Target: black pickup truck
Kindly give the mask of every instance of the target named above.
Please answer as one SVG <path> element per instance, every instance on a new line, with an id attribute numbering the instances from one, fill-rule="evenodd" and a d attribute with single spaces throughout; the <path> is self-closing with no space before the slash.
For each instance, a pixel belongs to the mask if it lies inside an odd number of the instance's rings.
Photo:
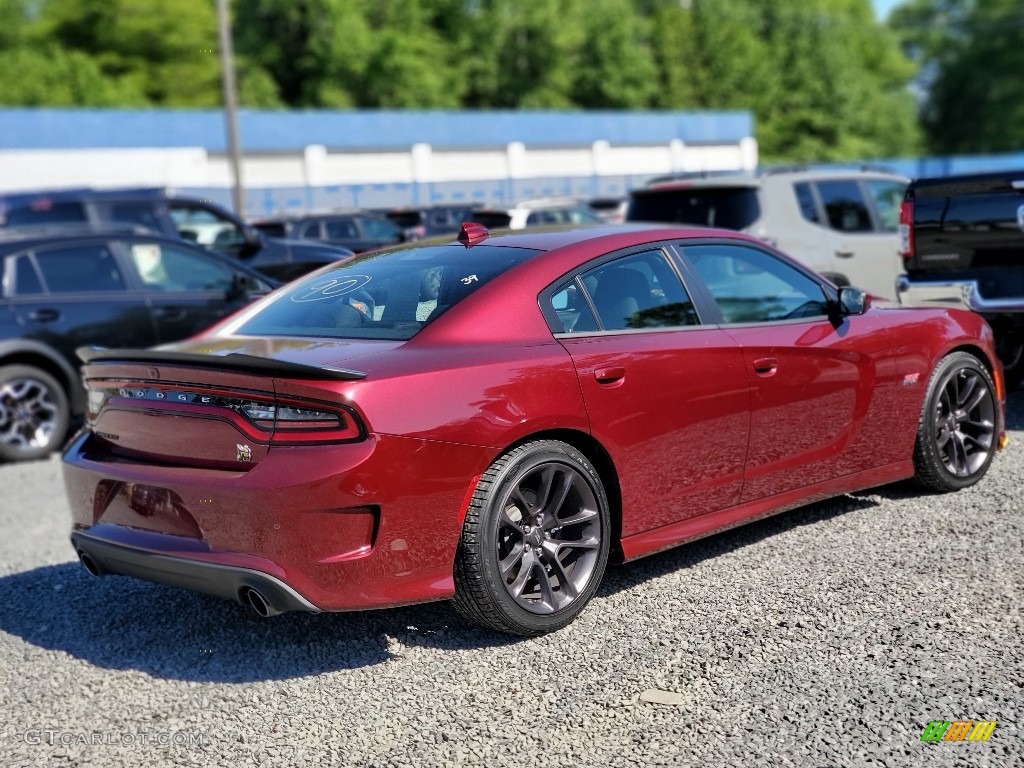
<path id="1" fill-rule="evenodd" d="M 1003 363 L 1007 389 L 1013 389 L 1024 380 L 1024 170 L 918 179 L 908 186 L 900 213 L 901 254 L 905 265 L 905 274 L 898 280 L 897 293 L 901 303 L 918 306 L 940 304 L 969 308 L 982 315 L 992 327 L 997 343 L 997 351 Z"/>

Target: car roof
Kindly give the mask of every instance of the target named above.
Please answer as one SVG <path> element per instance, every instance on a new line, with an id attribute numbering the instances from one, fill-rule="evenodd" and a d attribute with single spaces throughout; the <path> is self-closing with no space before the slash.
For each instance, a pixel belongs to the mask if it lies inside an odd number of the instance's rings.
<path id="1" fill-rule="evenodd" d="M 798 178 L 807 180 L 869 178 L 881 178 L 905 181 L 910 179 L 886 167 L 864 165 L 854 166 L 830 165 L 791 165 L 763 168 L 757 172 L 741 171 L 725 171 L 682 173 L 656 177 L 647 181 L 645 186 L 634 189 L 630 194 L 643 194 L 654 191 L 695 188 L 755 188 L 762 185 L 766 179 L 788 179 Z"/>
<path id="2" fill-rule="evenodd" d="M 604 239 L 616 242 L 607 246 L 612 249 L 663 239 L 722 236 L 747 238 L 734 231 L 687 225 L 640 222 L 621 224 L 590 224 L 545 226 L 516 230 L 499 229 L 488 233 L 487 240 L 481 241 L 493 246 L 524 248 L 544 252 Z M 448 243 L 458 243 L 457 239 L 451 239 Z"/>

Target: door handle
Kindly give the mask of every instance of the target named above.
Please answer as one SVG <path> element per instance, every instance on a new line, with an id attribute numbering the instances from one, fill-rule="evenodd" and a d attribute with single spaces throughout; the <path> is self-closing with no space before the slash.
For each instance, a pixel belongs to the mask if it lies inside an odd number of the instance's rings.
<path id="1" fill-rule="evenodd" d="M 851 258 L 855 255 L 853 251 L 848 251 L 838 250 L 834 252 L 836 257 L 846 259 Z"/>
<path id="2" fill-rule="evenodd" d="M 757 358 L 753 363 L 754 372 L 762 376 L 771 376 L 777 371 L 778 365 L 778 359 L 771 357 Z"/>
<path id="3" fill-rule="evenodd" d="M 35 322 L 44 323 L 50 323 L 60 319 L 60 314 L 59 310 L 52 308 L 41 308 L 33 311 L 29 313 L 29 319 Z"/>
<path id="4" fill-rule="evenodd" d="M 594 369 L 594 376 L 599 384 L 614 384 L 620 382 L 624 379 L 625 373 L 625 368 L 617 365 L 612 367 Z"/>
<path id="5" fill-rule="evenodd" d="M 162 319 L 173 320 L 179 320 L 184 318 L 186 314 L 185 309 L 178 307 L 156 307 L 154 311 L 155 316 Z"/>

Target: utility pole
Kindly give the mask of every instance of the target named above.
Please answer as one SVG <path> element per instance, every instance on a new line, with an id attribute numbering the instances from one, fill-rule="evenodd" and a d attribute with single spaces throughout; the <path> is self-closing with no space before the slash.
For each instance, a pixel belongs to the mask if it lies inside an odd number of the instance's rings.
<path id="1" fill-rule="evenodd" d="M 221 63 L 225 123 L 229 157 L 233 182 L 232 196 L 235 213 L 240 217 L 245 217 L 242 174 L 241 173 L 241 151 L 238 137 L 236 91 L 234 73 L 234 61 L 231 30 L 228 9 L 228 0 L 217 0 L 217 10 Z"/>

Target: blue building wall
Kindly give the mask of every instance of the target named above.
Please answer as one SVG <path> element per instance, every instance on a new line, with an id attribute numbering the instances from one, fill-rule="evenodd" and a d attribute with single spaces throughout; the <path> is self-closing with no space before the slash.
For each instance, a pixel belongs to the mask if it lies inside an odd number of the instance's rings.
<path id="1" fill-rule="evenodd" d="M 239 114 L 240 143 L 246 152 L 294 152 L 315 144 L 341 150 L 405 149 L 424 141 L 437 149 L 500 146 L 516 141 L 535 147 L 586 146 L 600 139 L 614 144 L 657 145 L 680 139 L 688 143 L 732 143 L 754 134 L 753 118 L 749 112 L 688 113 L 684 112 L 422 111 L 398 110 L 304 111 L 291 112 L 242 110 Z M 202 147 L 214 154 L 227 151 L 224 124 L 220 110 L 1 109 L 0 108 L 0 149 L 56 149 L 162 147 Z"/>

